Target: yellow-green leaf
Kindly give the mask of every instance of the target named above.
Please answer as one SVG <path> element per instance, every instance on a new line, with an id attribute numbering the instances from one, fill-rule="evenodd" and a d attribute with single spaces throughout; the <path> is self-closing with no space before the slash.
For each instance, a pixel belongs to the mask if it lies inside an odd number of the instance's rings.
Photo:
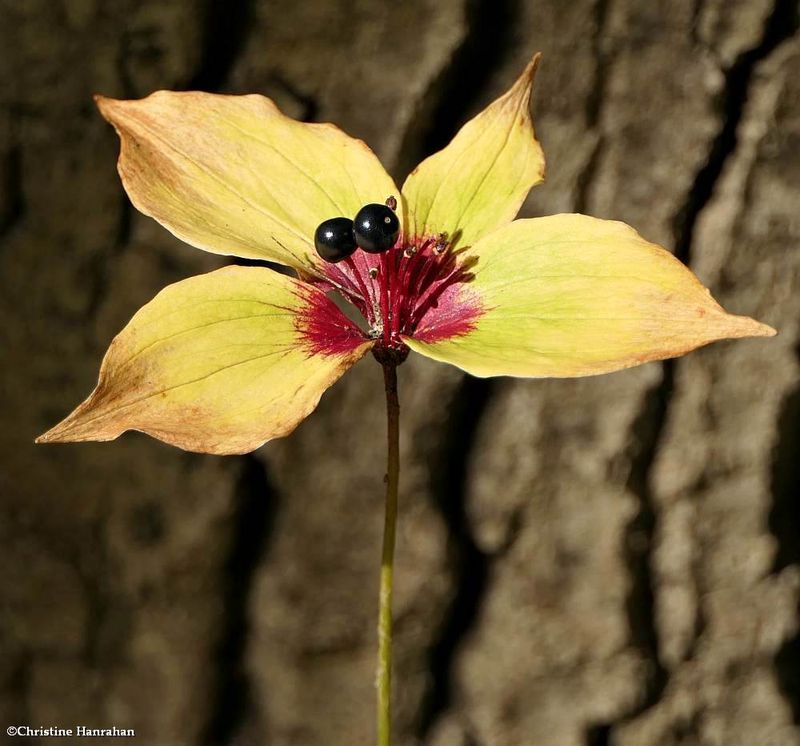
<path id="1" fill-rule="evenodd" d="M 539 58 L 537 53 L 511 89 L 462 127 L 451 142 L 442 150 L 423 161 L 408 177 L 403 187 L 403 194 L 407 202 L 411 234 L 430 235 L 446 231 L 461 246 L 469 245 L 494 229 L 514 219 L 530 189 L 544 178 L 544 153 L 536 139 L 530 112 L 530 100 L 533 81 Z"/>
<path id="2" fill-rule="evenodd" d="M 337 216 L 351 217 L 367 202 L 382 202 L 390 195 L 399 195 L 396 187 L 370 149 L 362 141 L 353 139 L 331 124 L 302 124 L 282 114 L 271 100 L 258 95 L 235 96 L 161 91 L 141 100 L 96 99 L 103 116 L 114 125 L 122 140 L 118 170 L 133 204 L 187 243 L 210 252 L 279 262 L 302 270 L 318 262 L 313 247 L 313 234 L 320 221 Z"/>
<path id="3" fill-rule="evenodd" d="M 57 426 L 39 438 L 37 442 L 112 440 L 128 429 L 138 430 L 187 450 L 220 454 L 246 453 L 271 439 L 286 435 L 315 408 L 322 393 L 370 347 L 322 292 L 265 268 L 229 267 L 168 286 L 138 312 L 112 343 L 102 363 L 98 385 L 86 401 Z M 302 332 L 309 313 L 321 313 L 328 322 L 327 331 L 341 332 L 337 351 L 316 351 Z"/>
<path id="4" fill-rule="evenodd" d="M 718 339 L 773 335 L 775 330 L 750 318 L 727 314 L 688 268 L 663 249 L 642 239 L 633 229 L 623 223 L 574 214 L 515 221 L 481 240 L 466 254 L 477 261 L 472 268 L 475 277 L 467 287 L 483 308 L 469 333 L 431 344 L 407 339 L 410 348 L 435 359 L 455 365 L 476 376 L 574 377 L 602 373 L 683 354 Z"/>

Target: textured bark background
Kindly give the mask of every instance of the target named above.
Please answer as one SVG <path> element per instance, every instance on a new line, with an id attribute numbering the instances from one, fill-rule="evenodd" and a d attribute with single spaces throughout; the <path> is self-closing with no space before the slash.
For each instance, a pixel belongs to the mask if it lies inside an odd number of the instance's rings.
<path id="1" fill-rule="evenodd" d="M 397 613 L 396 722 L 398 746 L 740 746 L 800 745 L 800 465 L 800 251 L 800 44 L 797 3 L 787 0 L 242 0 L 200 3 L 189 0 L 1 0 L 0 5 L 0 229 L 2 380 L 0 543 L 0 724 L 133 726 L 139 744 L 222 746 L 366 745 L 372 741 L 377 569 L 382 516 L 383 420 L 380 370 L 367 358 L 325 395 L 319 410 L 292 435 L 242 459 L 189 455 L 133 434 L 111 444 L 35 448 L 31 441 L 90 391 L 105 346 L 135 310 L 167 283 L 220 265 L 219 259 L 185 246 L 130 207 L 115 172 L 117 138 L 92 107 L 92 93 L 136 98 L 159 88 L 265 93 L 295 117 L 335 122 L 369 142 L 398 178 L 511 83 L 533 51 L 544 51 L 535 100 L 536 125 L 548 159 L 548 181 L 531 194 L 524 215 L 576 210 L 627 221 L 689 263 L 729 310 L 758 317 L 781 330 L 778 338 L 717 344 L 681 360 L 580 381 L 480 381 L 416 357 L 401 369 L 403 465 Z"/>

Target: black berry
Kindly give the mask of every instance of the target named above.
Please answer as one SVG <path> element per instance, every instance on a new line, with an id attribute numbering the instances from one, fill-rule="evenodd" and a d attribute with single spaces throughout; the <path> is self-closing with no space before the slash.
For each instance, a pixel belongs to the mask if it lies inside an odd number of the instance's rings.
<path id="1" fill-rule="evenodd" d="M 376 204 L 368 204 L 360 209 L 354 221 L 353 229 L 356 242 L 360 248 L 369 253 L 381 253 L 392 247 L 396 242 L 399 234 L 400 224 L 395 212 L 386 205 Z"/>
<path id="2" fill-rule="evenodd" d="M 334 263 L 341 261 L 351 255 L 357 247 L 353 230 L 353 221 L 343 217 L 337 217 L 322 222 L 315 231 L 314 242 L 316 250 L 320 257 L 327 262 Z"/>

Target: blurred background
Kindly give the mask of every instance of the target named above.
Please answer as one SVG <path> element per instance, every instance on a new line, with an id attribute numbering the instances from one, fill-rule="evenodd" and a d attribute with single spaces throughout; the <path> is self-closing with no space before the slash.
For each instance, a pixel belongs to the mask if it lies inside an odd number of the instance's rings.
<path id="1" fill-rule="evenodd" d="M 780 330 L 777 338 L 716 344 L 683 359 L 584 380 L 482 381 L 413 355 L 400 371 L 403 461 L 396 611 L 396 729 L 398 746 L 786 746 L 800 743 L 800 507 L 800 328 L 800 45 L 797 0 L 114 0 L 0 0 L 0 337 L 2 341 L 0 465 L 0 725 L 135 727 L 137 744 L 217 746 L 348 746 L 372 743 L 375 630 L 384 464 L 381 370 L 368 357 L 326 394 L 318 410 L 294 434 L 243 458 L 190 455 L 133 433 L 109 444 L 34 447 L 31 440 L 66 414 L 94 385 L 100 360 L 114 333 L 165 284 L 225 263 L 182 244 L 131 207 L 116 175 L 117 138 L 95 110 L 91 96 L 140 97 L 160 88 L 264 93 L 294 118 L 335 122 L 370 144 L 398 180 L 513 82 L 533 52 L 543 51 L 534 104 L 535 123 L 548 160 L 548 178 L 525 203 L 525 216 L 575 210 L 626 221 L 688 262 L 730 312 L 757 316 Z"/>

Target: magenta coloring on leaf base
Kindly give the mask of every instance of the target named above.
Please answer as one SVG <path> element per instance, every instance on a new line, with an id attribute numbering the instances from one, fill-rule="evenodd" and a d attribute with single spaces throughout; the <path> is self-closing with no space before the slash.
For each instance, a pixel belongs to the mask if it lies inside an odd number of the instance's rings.
<path id="1" fill-rule="evenodd" d="M 483 309 L 479 297 L 468 285 L 474 277 L 470 271 L 473 262 L 454 250 L 444 235 L 406 240 L 401 236 L 395 246 L 380 255 L 359 251 L 338 264 L 324 264 L 325 279 L 311 281 L 321 290 L 337 293 L 360 313 L 364 320 L 365 330 L 346 317 L 327 296 L 313 292 L 306 294 L 307 308 L 298 318 L 298 329 L 313 353 L 338 354 L 350 352 L 365 341 L 375 340 L 374 353 L 380 362 L 403 362 L 409 351 L 402 338 L 409 337 L 426 342 L 434 342 L 466 334 L 473 329 Z"/>

